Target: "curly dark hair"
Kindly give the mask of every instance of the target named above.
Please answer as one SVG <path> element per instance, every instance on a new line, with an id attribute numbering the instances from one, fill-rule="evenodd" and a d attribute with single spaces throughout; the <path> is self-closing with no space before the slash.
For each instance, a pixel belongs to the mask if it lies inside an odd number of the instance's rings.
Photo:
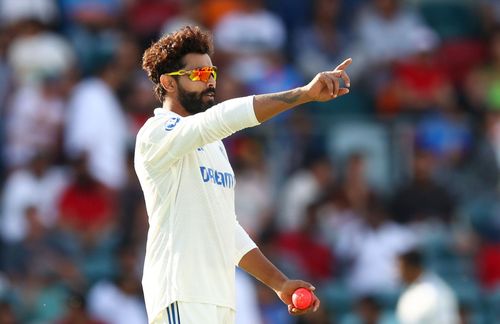
<path id="1" fill-rule="evenodd" d="M 172 72 L 182 69 L 185 65 L 183 61 L 184 56 L 191 53 L 204 54 L 213 55 L 213 41 L 211 33 L 207 31 L 202 31 L 198 26 L 186 26 L 175 32 L 164 36 L 156 42 L 151 45 L 144 53 L 142 61 L 142 68 L 146 71 L 149 78 L 154 84 L 154 91 L 158 99 L 163 102 L 167 93 L 160 83 L 160 76 L 165 73 Z"/>

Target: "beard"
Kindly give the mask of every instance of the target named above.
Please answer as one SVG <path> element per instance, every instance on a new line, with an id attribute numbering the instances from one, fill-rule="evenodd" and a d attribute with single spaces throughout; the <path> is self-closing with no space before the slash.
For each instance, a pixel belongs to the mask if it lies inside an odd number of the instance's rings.
<path id="1" fill-rule="evenodd" d="M 193 115 L 205 111 L 217 103 L 214 98 L 205 99 L 204 96 L 208 94 L 213 94 L 215 97 L 215 88 L 209 88 L 201 92 L 192 92 L 185 90 L 178 82 L 178 99 L 181 104 L 187 112 Z"/>

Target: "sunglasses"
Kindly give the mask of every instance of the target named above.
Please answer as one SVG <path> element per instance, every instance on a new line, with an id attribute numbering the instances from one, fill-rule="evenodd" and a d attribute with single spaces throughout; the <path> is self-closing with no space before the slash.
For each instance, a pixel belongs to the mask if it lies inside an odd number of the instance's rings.
<path id="1" fill-rule="evenodd" d="M 216 81 L 217 77 L 217 67 L 213 66 L 209 67 L 204 67 L 198 68 L 191 70 L 181 70 L 165 74 L 171 76 L 178 75 L 180 76 L 187 75 L 190 80 L 193 81 L 197 81 L 208 82 L 211 75 Z"/>

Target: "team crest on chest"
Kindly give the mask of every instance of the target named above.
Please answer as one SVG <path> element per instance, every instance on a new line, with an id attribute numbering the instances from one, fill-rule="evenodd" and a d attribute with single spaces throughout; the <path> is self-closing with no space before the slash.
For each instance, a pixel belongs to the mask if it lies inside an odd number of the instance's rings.
<path id="1" fill-rule="evenodd" d="M 168 119 L 165 125 L 165 129 L 166 131 L 170 131 L 177 125 L 180 120 L 180 118 L 178 117 L 172 117 Z"/>

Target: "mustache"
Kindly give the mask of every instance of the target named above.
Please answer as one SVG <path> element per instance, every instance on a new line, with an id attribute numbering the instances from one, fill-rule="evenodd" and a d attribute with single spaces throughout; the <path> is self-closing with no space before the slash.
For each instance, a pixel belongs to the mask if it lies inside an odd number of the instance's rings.
<path id="1" fill-rule="evenodd" d="M 216 92 L 215 88 L 209 88 L 207 89 L 202 92 L 201 93 L 202 97 L 204 95 L 208 95 L 210 94 L 215 96 Z"/>

